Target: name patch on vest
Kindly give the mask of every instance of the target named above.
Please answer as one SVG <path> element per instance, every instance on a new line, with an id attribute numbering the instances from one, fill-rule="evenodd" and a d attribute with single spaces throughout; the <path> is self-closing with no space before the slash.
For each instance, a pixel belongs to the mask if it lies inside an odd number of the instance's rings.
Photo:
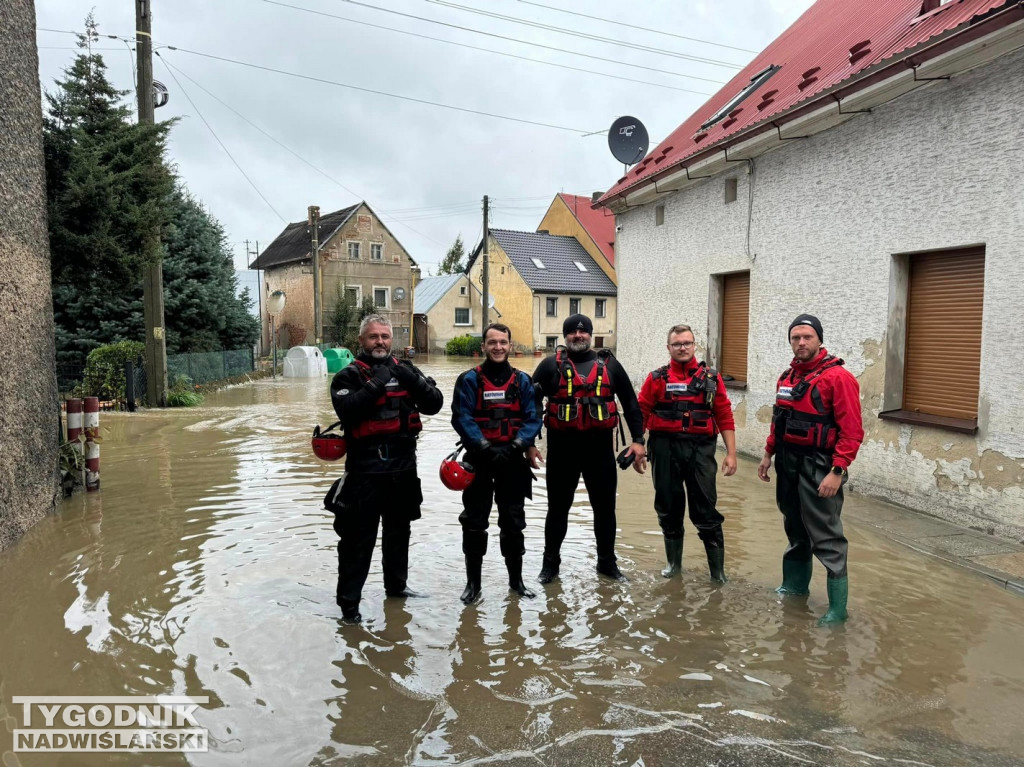
<path id="1" fill-rule="evenodd" d="M 792 386 L 782 386 L 778 388 L 777 397 L 778 399 L 787 400 L 792 400 Z"/>
<path id="2" fill-rule="evenodd" d="M 391 389 L 396 389 L 400 388 L 398 380 L 395 378 L 391 378 L 387 384 L 386 383 L 386 388 Z"/>
<path id="3" fill-rule="evenodd" d="M 506 396 L 505 391 L 501 390 L 495 391 L 483 391 L 483 397 L 484 401 L 504 400 Z"/>
<path id="4" fill-rule="evenodd" d="M 666 393 L 688 393 L 688 383 L 680 383 L 666 383 Z"/>

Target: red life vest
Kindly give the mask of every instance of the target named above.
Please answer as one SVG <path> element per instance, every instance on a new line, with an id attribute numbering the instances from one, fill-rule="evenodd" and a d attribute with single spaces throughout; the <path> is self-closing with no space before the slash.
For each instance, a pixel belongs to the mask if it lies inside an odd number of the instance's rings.
<path id="1" fill-rule="evenodd" d="M 693 372 L 679 374 L 674 367 L 667 365 L 653 372 L 654 382 L 665 381 L 660 387 L 648 423 L 648 429 L 653 433 L 677 433 L 698 436 L 713 436 L 718 433 L 712 408 L 717 387 L 717 372 L 706 368 L 702 361 Z"/>
<path id="2" fill-rule="evenodd" d="M 845 364 L 842 359 L 829 355 L 822 359 L 819 365 L 802 378 L 791 368 L 783 373 L 778 380 L 776 402 L 773 408 L 773 421 L 776 439 L 791 447 L 829 451 L 833 450 L 838 438 L 838 428 L 832 412 L 826 408 L 817 387 L 817 382 L 827 370 Z"/>
<path id="3" fill-rule="evenodd" d="M 581 377 L 562 346 L 556 352 L 556 363 L 560 371 L 559 388 L 554 396 L 549 397 L 544 422 L 548 429 L 557 431 L 568 430 L 615 429 L 619 422 L 614 394 L 607 371 L 608 352 L 599 353 L 596 361 L 585 379 Z"/>
<path id="4" fill-rule="evenodd" d="M 414 436 L 422 430 L 422 424 L 412 396 L 400 385 L 396 379 L 392 378 L 374 404 L 375 408 L 370 416 L 353 427 L 346 429 L 346 435 L 349 440 L 369 439 L 393 435 L 405 435 Z M 357 366 L 365 381 L 372 379 L 372 368 L 360 359 L 353 362 Z"/>
<path id="5" fill-rule="evenodd" d="M 483 373 L 482 366 L 477 366 L 475 370 L 477 377 L 477 398 L 472 417 L 479 426 L 484 437 L 492 443 L 508 443 L 514 439 L 522 424 L 521 391 L 519 385 L 519 371 L 512 367 L 512 374 L 502 386 L 494 385 Z"/>

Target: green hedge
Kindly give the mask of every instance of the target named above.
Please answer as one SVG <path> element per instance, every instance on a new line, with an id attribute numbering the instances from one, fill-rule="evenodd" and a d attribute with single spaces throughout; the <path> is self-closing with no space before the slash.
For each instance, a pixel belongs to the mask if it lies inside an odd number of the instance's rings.
<path id="1" fill-rule="evenodd" d="M 145 345 L 141 342 L 126 340 L 92 349 L 87 358 L 82 389 L 82 396 L 96 396 L 103 400 L 123 400 L 125 396 L 125 384 L 124 367 L 127 362 L 137 363 L 140 357 L 144 356 Z"/>
<path id="2" fill-rule="evenodd" d="M 480 352 L 481 342 L 479 338 L 468 334 L 451 339 L 446 345 L 446 354 L 453 355 L 471 356 L 475 352 Z"/>

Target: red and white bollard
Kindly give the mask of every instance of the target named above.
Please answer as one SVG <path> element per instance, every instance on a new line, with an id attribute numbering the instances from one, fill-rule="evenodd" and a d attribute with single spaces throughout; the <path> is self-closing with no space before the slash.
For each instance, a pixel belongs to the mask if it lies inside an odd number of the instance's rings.
<path id="1" fill-rule="evenodd" d="M 84 412 L 83 425 L 86 438 L 85 447 L 86 470 L 85 475 L 85 484 L 87 492 L 94 492 L 100 490 L 100 445 L 93 440 L 99 436 L 99 404 L 98 397 L 86 397 L 84 401 Z"/>

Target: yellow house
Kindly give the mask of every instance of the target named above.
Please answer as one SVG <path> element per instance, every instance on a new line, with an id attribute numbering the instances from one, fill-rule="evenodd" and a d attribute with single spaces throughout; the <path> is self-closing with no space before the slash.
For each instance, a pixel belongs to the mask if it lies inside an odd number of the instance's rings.
<path id="1" fill-rule="evenodd" d="M 618 285 L 615 267 L 615 214 L 604 208 L 594 208 L 590 197 L 559 193 L 554 198 L 538 227 L 538 231 L 546 231 L 553 235 L 562 235 L 571 236 L 577 239 L 614 284 Z"/>
<path id="2" fill-rule="evenodd" d="M 532 232 L 490 229 L 488 243 L 489 293 L 502 312 L 501 321 L 511 329 L 515 346 L 528 349 L 552 349 L 562 342 L 562 322 L 570 315 L 581 312 L 592 318 L 594 324 L 593 343 L 595 348 L 615 348 L 616 299 L 617 287 L 594 258 L 575 237 L 554 235 L 544 231 Z M 482 287 L 483 256 L 481 243 L 473 253 L 467 268 L 470 281 L 474 286 Z"/>

